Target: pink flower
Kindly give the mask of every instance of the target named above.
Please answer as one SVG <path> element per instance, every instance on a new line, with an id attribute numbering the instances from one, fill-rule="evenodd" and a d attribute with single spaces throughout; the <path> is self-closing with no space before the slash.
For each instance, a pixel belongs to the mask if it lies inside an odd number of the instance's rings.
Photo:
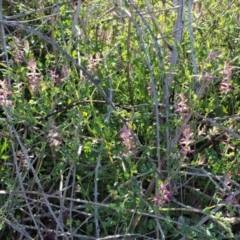
<path id="1" fill-rule="evenodd" d="M 3 107 L 10 106 L 12 105 L 12 101 L 10 100 L 8 100 L 8 95 L 11 95 L 12 93 L 12 91 L 8 90 L 8 84 L 6 80 L 4 80 L 0 82 L 1 89 L 0 90 L 0 105 L 5 106 Z"/>
<path id="2" fill-rule="evenodd" d="M 128 125 L 124 124 L 121 130 L 120 138 L 122 139 L 121 145 L 125 147 L 124 153 L 123 151 L 121 155 L 125 157 L 131 155 L 135 155 L 135 149 L 136 147 L 134 137 L 132 135 L 131 130 L 126 126 Z"/>
<path id="3" fill-rule="evenodd" d="M 48 142 L 50 146 L 51 147 L 55 147 L 55 150 L 58 150 L 60 145 L 62 144 L 62 142 L 60 138 L 60 135 L 58 129 L 55 125 L 54 123 L 51 123 L 49 128 L 49 132 L 47 136 Z"/>
<path id="4" fill-rule="evenodd" d="M 32 59 L 29 59 L 27 69 L 28 67 L 29 71 L 27 74 L 28 80 L 29 78 L 29 83 L 31 90 L 35 93 L 39 91 L 39 87 L 41 79 L 41 75 L 38 71 L 37 73 L 37 66 L 34 58 L 30 58 Z"/>
<path id="5" fill-rule="evenodd" d="M 213 80 L 214 78 L 214 76 L 210 73 L 207 72 L 203 77 L 205 81 L 209 82 Z"/>
<path id="6" fill-rule="evenodd" d="M 182 93 L 179 95 L 180 99 L 180 100 L 176 107 L 175 112 L 178 112 L 179 113 L 181 117 L 183 117 L 188 114 L 189 110 L 189 107 L 187 103 L 187 99 L 185 97 L 183 93 Z"/>
<path id="7" fill-rule="evenodd" d="M 152 201 L 158 206 L 163 206 L 165 204 L 170 202 L 171 200 L 172 193 L 168 189 L 169 182 L 167 182 L 165 183 L 160 185 L 160 187 L 158 191 L 155 195 Z"/>
<path id="8" fill-rule="evenodd" d="M 88 57 L 88 62 L 87 67 L 88 71 L 96 71 L 102 60 L 102 56 L 100 52 L 96 52 L 95 54 L 89 54 Z"/>
<path id="9" fill-rule="evenodd" d="M 22 62 L 24 57 L 23 45 L 21 43 L 21 39 L 18 37 L 13 37 L 13 38 L 15 42 L 14 41 L 14 46 L 12 51 L 12 55 L 15 62 L 18 63 Z"/>
<path id="10" fill-rule="evenodd" d="M 181 138 L 179 142 L 180 146 L 181 150 L 180 150 L 182 154 L 186 157 L 187 157 L 187 155 L 192 153 L 195 151 L 193 150 L 192 150 L 190 146 L 195 141 L 191 138 L 195 135 L 193 134 L 195 133 L 191 132 L 190 127 L 188 124 L 184 129 L 183 131 L 183 135 L 182 140 Z"/>
<path id="11" fill-rule="evenodd" d="M 59 82 L 59 79 L 60 77 L 56 70 L 53 70 L 49 69 L 48 71 L 50 74 L 51 79 L 54 84 L 55 82 L 55 84 Z"/>
<path id="12" fill-rule="evenodd" d="M 67 77 L 69 73 L 67 64 L 63 64 L 62 68 L 57 70 L 55 68 L 54 70 L 50 69 L 46 70 L 50 73 L 50 78 L 55 85 L 60 86 L 61 84 L 65 79 Z"/>
<path id="13" fill-rule="evenodd" d="M 233 86 L 231 82 L 229 81 L 231 81 L 234 67 L 229 65 L 229 61 L 226 61 L 224 67 L 223 73 L 224 75 L 222 80 L 220 84 L 220 90 L 221 94 L 226 94 L 233 91 Z"/>

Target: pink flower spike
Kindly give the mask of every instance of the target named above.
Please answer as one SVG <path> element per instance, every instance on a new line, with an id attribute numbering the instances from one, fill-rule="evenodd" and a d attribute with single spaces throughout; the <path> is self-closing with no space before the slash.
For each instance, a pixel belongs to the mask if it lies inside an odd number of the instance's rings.
<path id="1" fill-rule="evenodd" d="M 180 152 L 187 158 L 188 158 L 187 155 L 189 154 L 191 154 L 195 151 L 191 149 L 190 145 L 193 143 L 194 143 L 194 139 L 192 139 L 194 135 L 194 134 L 191 130 L 189 125 L 188 125 L 184 128 L 183 132 L 183 136 L 180 140 L 179 142 L 180 148 Z"/>
<path id="2" fill-rule="evenodd" d="M 166 182 L 166 183 L 160 185 L 160 187 L 158 191 L 155 195 L 152 201 L 158 206 L 162 206 L 167 203 L 171 202 L 171 198 L 172 194 L 171 191 L 169 191 L 167 187 L 168 187 L 169 183 L 170 182 Z"/>
<path id="3" fill-rule="evenodd" d="M 29 81 L 29 85 L 31 89 L 34 93 L 37 93 L 39 90 L 41 79 L 41 75 L 38 71 L 37 73 L 37 65 L 34 58 L 30 58 L 28 61 L 28 65 L 27 67 L 29 70 L 30 71 L 26 74 Z"/>
<path id="4" fill-rule="evenodd" d="M 8 90 L 8 84 L 6 80 L 5 79 L 2 81 L 0 81 L 0 87 L 1 85 L 0 94 L 0 105 L 5 106 L 5 107 L 10 106 L 12 105 L 12 101 L 10 100 L 8 100 L 8 96 L 12 94 L 12 91 Z"/>
<path id="5" fill-rule="evenodd" d="M 54 147 L 54 150 L 57 151 L 59 150 L 61 145 L 62 145 L 62 143 L 59 132 L 57 126 L 56 127 L 54 123 L 51 123 L 49 127 L 49 131 L 47 137 L 48 142 L 50 147 Z"/>
<path id="6" fill-rule="evenodd" d="M 233 91 L 233 87 L 234 87 L 232 83 L 231 82 L 232 77 L 233 73 L 234 66 L 230 66 L 229 63 L 229 61 L 226 61 L 224 66 L 223 75 L 222 82 L 221 80 L 220 87 L 220 93 L 222 94 L 226 94 Z"/>
<path id="7" fill-rule="evenodd" d="M 124 124 L 121 130 L 120 138 L 122 139 L 121 145 L 125 147 L 125 150 L 120 154 L 124 157 L 131 155 L 135 155 L 135 150 L 136 146 L 134 138 L 131 131 L 126 124 Z"/>
<path id="8" fill-rule="evenodd" d="M 178 112 L 182 119 L 186 114 L 188 114 L 189 110 L 189 107 L 187 103 L 187 99 L 185 98 L 184 94 L 181 93 L 179 96 L 180 100 L 176 107 L 175 112 Z"/>

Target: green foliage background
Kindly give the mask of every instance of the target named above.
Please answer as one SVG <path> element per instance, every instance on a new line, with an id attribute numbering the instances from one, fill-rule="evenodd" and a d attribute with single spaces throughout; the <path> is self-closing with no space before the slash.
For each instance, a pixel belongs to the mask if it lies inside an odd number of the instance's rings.
<path id="1" fill-rule="evenodd" d="M 1 1 L 0 19 L 1 31 L 1 56 L 0 71 L 1 81 L 7 80 L 9 93 L 5 95 L 3 84 L 0 93 L 0 187 L 0 239 L 11 239 L 236 239 L 240 237 L 239 216 L 239 171 L 240 167 L 239 152 L 239 88 L 240 51 L 239 38 L 240 19 L 239 10 L 239 1 L 146 1 L 24 1 Z M 124 124 L 131 132 L 131 142 L 134 146 L 134 154 L 124 155 L 126 148 L 121 137 Z M 170 193 L 170 201 L 161 205 L 155 204 L 154 198 L 165 183 Z M 184 156 L 181 143 L 187 125 L 191 131 L 190 152 Z M 221 91 L 228 67 L 232 67 L 231 78 Z M 178 110 L 182 95 L 188 108 L 181 114 Z M 204 90 L 201 94 L 195 89 L 204 85 Z M 3 104 L 6 97 L 12 104 Z M 218 56 L 210 57 L 213 52 L 218 52 Z M 180 20 L 180 30 L 175 26 Z M 172 59 L 176 52 L 176 62 Z M 183 37 L 177 39 L 179 32 Z"/>

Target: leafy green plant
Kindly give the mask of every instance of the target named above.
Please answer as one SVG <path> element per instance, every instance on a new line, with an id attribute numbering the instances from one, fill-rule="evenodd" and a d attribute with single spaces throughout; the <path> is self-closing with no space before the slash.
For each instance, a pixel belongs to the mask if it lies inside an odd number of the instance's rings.
<path id="1" fill-rule="evenodd" d="M 1 189 L 0 238 L 7 234 L 11 239 L 31 238 L 48 239 L 88 239 L 109 238 L 134 239 L 224 239 L 237 237 L 232 220 L 238 213 L 239 195 L 238 191 L 239 159 L 239 57 L 238 36 L 239 18 L 237 1 L 188 1 L 179 6 L 171 1 L 95 1 L 55 2 L 51 1 L 23 3 L 19 1 L 2 3 L 1 35 L 2 51 L 0 94 L 0 181 Z"/>

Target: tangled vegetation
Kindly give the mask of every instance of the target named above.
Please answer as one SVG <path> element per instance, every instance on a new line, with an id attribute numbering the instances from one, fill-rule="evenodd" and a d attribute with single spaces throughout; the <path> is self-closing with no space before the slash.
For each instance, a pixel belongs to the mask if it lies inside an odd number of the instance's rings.
<path id="1" fill-rule="evenodd" d="M 57 0 L 33 1 L 7 0 L 1 1 L 0 15 L 1 37 L 0 92 L 0 239 L 39 239 L 43 240 L 62 239 L 160 239 L 178 240 L 182 239 L 240 239 L 240 150 L 240 83 L 239 79 L 240 65 L 240 4 L 238 0 L 224 1 L 203 0 L 187 1 L 144 0 L 78 1 Z"/>

